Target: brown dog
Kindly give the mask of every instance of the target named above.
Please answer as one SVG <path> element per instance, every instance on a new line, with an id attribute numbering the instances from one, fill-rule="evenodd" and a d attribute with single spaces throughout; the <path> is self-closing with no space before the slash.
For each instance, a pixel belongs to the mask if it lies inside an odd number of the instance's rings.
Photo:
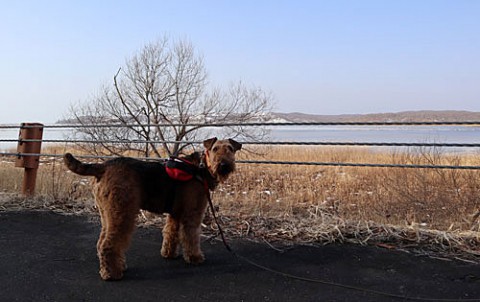
<path id="1" fill-rule="evenodd" d="M 64 156 L 65 165 L 73 172 L 82 175 L 87 175 L 95 177 L 93 190 L 100 214 L 102 227 L 97 246 L 97 250 L 100 263 L 100 274 L 103 280 L 116 280 L 121 279 L 126 268 L 125 252 L 129 245 L 135 226 L 135 221 L 140 208 L 155 213 L 168 213 L 166 224 L 163 230 L 163 239 L 161 255 L 166 258 L 174 258 L 178 256 L 180 243 L 183 249 L 183 257 L 187 263 L 200 263 L 204 261 L 204 257 L 200 247 L 201 224 L 207 205 L 207 199 L 208 189 L 212 190 L 235 170 L 235 152 L 241 149 L 242 145 L 232 139 L 222 140 L 212 138 L 204 141 L 205 152 L 201 153 L 195 152 L 183 158 L 195 165 L 195 177 L 187 181 L 179 181 L 171 179 L 167 173 L 163 162 L 148 162 L 126 157 L 121 157 L 98 164 L 83 164 L 68 153 Z"/>

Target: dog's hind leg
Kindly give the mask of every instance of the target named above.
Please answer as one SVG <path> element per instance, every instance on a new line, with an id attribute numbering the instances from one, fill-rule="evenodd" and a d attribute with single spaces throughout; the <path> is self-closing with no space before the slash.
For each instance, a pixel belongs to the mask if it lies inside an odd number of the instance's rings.
<path id="1" fill-rule="evenodd" d="M 179 223 L 178 219 L 173 218 L 170 214 L 167 217 L 166 223 L 163 229 L 163 240 L 162 244 L 161 253 L 162 257 L 167 258 L 174 258 L 178 257 L 179 253 Z"/>
<path id="2" fill-rule="evenodd" d="M 100 274 L 103 280 L 118 280 L 123 277 L 123 273 L 126 269 L 126 264 L 125 253 L 129 245 L 135 226 L 136 217 L 139 210 L 139 203 L 135 199 L 135 195 L 124 192 L 124 190 L 119 190 L 119 192 L 112 192 L 109 196 L 109 203 L 103 210 L 104 216 L 102 220 L 104 230 L 102 231 L 103 235 L 103 240 L 99 241 L 98 248 L 98 254 L 100 262 Z"/>
<path id="3" fill-rule="evenodd" d="M 106 221 L 105 215 L 106 215 L 102 208 L 98 203 L 97 206 L 99 210 L 99 211 L 101 222 L 101 230 L 98 241 L 96 246 L 97 248 L 97 254 L 100 255 L 100 247 L 102 246 L 105 239 L 106 229 L 107 226 Z"/>

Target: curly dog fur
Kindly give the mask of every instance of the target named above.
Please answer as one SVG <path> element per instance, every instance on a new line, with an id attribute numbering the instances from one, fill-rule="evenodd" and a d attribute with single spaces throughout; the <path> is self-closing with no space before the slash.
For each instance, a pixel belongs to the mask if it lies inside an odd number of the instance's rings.
<path id="1" fill-rule="evenodd" d="M 97 164 L 86 164 L 79 161 L 67 152 L 64 157 L 65 165 L 73 172 L 82 175 L 95 176 L 93 190 L 100 214 L 102 227 L 97 246 L 101 278 L 105 280 L 120 280 L 127 267 L 125 253 L 129 246 L 135 226 L 136 218 L 140 208 L 154 213 L 168 213 L 163 232 L 163 241 L 161 251 L 161 255 L 166 258 L 175 258 L 179 255 L 180 245 L 183 249 L 183 256 L 186 262 L 196 264 L 204 262 L 204 256 L 200 248 L 201 223 L 207 206 L 207 195 L 205 183 L 211 191 L 235 170 L 235 152 L 240 150 L 242 145 L 232 139 L 219 140 L 215 137 L 204 141 L 205 152 L 196 152 L 184 157 L 197 167 L 197 176 L 191 180 L 183 182 L 174 180 L 169 177 L 162 162 L 148 162 L 126 157 L 121 157 Z"/>

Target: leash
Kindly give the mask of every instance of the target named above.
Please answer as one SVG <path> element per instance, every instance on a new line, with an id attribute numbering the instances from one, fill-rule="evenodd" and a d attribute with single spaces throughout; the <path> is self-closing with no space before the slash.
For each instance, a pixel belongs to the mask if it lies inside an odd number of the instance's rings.
<path id="1" fill-rule="evenodd" d="M 205 190 L 209 204 L 212 214 L 213 217 L 216 224 L 222 241 L 226 249 L 233 254 L 233 255 L 238 256 L 232 249 L 229 245 L 226 240 L 222 229 L 218 221 L 211 197 L 210 191 L 206 180 L 204 180 L 204 184 Z"/>
<path id="2" fill-rule="evenodd" d="M 397 299 L 416 301 L 426 301 L 449 302 L 480 302 L 480 298 L 464 299 L 437 299 L 433 298 L 411 297 L 400 295 L 369 289 L 323 280 L 299 276 L 279 271 L 257 263 L 243 256 L 236 253 L 230 246 L 226 240 L 224 233 L 218 221 L 208 185 L 207 181 L 203 180 L 208 202 L 216 225 L 218 229 L 221 239 L 226 249 L 234 256 L 238 259 L 242 260 L 247 263 L 262 270 L 263 270 L 288 278 L 303 281 L 325 285 L 335 287 L 366 293 L 374 295 Z"/>

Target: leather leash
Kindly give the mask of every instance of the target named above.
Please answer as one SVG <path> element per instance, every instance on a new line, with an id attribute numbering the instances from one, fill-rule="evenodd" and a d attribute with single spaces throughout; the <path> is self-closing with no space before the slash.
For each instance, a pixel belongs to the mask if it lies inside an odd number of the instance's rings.
<path id="1" fill-rule="evenodd" d="M 215 209 L 212 201 L 210 192 L 207 180 L 205 178 L 203 182 L 205 190 L 205 191 L 213 217 L 218 229 L 223 243 L 227 250 L 235 255 L 237 255 L 235 253 L 228 244 L 226 240 L 222 229 L 219 223 L 217 218 Z"/>

